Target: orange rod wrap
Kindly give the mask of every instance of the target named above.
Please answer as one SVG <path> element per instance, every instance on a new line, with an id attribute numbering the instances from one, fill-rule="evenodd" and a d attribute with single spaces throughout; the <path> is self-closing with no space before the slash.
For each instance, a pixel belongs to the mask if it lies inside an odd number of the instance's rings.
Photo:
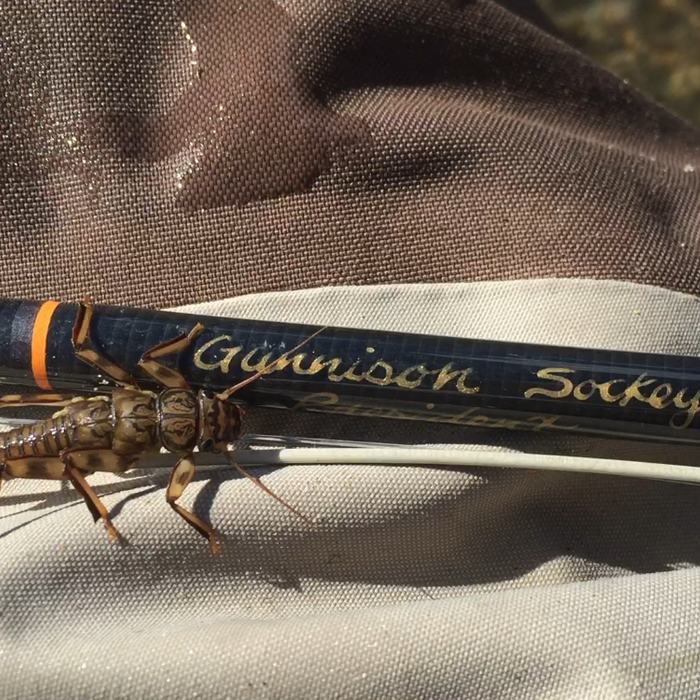
<path id="1" fill-rule="evenodd" d="M 53 390 L 47 378 L 47 358 L 46 356 L 48 333 L 51 320 L 56 309 L 59 305 L 59 302 L 53 301 L 48 301 L 43 303 L 38 312 L 35 321 L 32 336 L 31 350 L 32 370 L 37 385 L 44 390 Z"/>

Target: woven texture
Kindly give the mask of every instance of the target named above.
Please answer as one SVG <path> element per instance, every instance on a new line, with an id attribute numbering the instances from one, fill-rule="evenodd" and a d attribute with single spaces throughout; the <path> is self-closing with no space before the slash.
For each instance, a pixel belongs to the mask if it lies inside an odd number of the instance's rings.
<path id="1" fill-rule="evenodd" d="M 173 2 L 15 2 L 2 6 L 1 145 L 0 254 L 9 273 L 2 281 L 5 294 L 69 298 L 91 293 L 102 301 L 162 306 L 255 292 L 347 283 L 438 282 L 564 276 L 609 278 L 658 284 L 693 293 L 700 291 L 700 268 L 697 263 L 700 138 L 697 133 L 533 23 L 494 2 L 442 0 L 268 0 Z M 527 2 L 509 2 L 533 20 L 540 18 Z"/>
<path id="2" fill-rule="evenodd" d="M 686 485 L 577 474 L 478 469 L 451 471 L 413 467 L 320 465 L 259 472 L 267 485 L 317 522 L 312 528 L 230 470 L 202 471 L 183 501 L 218 527 L 223 551 L 217 557 L 165 504 L 166 471 L 137 471 L 120 478 L 102 474 L 91 478 L 130 545 L 112 547 L 75 492 L 54 482 L 12 481 L 3 487 L 0 571 L 4 589 L 0 665 L 7 698 L 208 697 L 397 697 L 528 697 L 695 698 L 700 611 L 697 601 L 700 492 Z M 405 330 L 423 322 L 434 333 L 570 344 L 574 339 L 571 317 L 581 320 L 581 340 L 603 348 L 697 353 L 700 307 L 693 296 L 622 283 L 557 280 L 448 286 L 425 285 L 324 290 L 247 297 L 193 307 L 199 312 Z M 247 428 L 261 432 L 421 443 L 447 442 L 503 450 L 586 454 L 698 464 L 696 450 L 514 432 L 504 433 L 338 417 L 327 418 L 270 410 L 249 411 Z M 603 304 L 608 323 L 599 323 Z M 597 330 L 586 336 L 587 320 Z"/>
<path id="3" fill-rule="evenodd" d="M 303 322 L 697 355 L 699 340 L 700 134 L 565 45 L 532 2 L 473 0 L 158 0 L 91 3 L 17 0 L 1 5 L 0 242 L 2 296 L 73 299 L 88 294 L 103 302 L 159 307 L 189 305 L 202 312 Z M 696 698 L 698 694 L 700 491 L 681 484 L 559 473 L 336 465 L 257 472 L 275 492 L 318 521 L 312 528 L 230 470 L 200 471 L 183 502 L 216 526 L 223 548 L 218 558 L 165 504 L 166 472 L 145 470 L 90 477 L 129 546 L 111 546 L 72 488 L 53 482 L 17 480 L 4 483 L 0 500 L 0 697 L 4 698 L 485 698 Z M 338 438 L 700 463 L 694 450 L 581 438 L 509 433 L 258 410 L 246 416 L 249 431 Z"/>

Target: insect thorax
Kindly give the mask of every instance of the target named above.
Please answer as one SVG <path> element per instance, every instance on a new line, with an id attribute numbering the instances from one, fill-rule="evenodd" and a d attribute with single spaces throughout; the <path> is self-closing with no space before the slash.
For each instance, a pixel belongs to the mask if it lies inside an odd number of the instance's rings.
<path id="1" fill-rule="evenodd" d="M 159 437 L 164 447 L 171 452 L 184 452 L 192 450 L 197 445 L 199 408 L 196 394 L 190 390 L 180 389 L 165 389 L 158 397 Z"/>

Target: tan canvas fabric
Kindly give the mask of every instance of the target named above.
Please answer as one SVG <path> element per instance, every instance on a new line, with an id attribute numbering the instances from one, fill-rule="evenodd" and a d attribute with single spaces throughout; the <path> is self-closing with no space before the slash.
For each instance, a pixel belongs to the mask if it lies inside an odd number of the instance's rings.
<path id="1" fill-rule="evenodd" d="M 693 486 L 611 477 L 529 471 L 328 465 L 290 467 L 264 475 L 266 484 L 318 522 L 311 528 L 230 470 L 203 471 L 185 498 L 201 516 L 210 517 L 220 531 L 223 551 L 218 557 L 168 509 L 163 496 L 168 473 L 140 471 L 123 478 L 92 477 L 129 546 L 110 546 L 102 527 L 93 525 L 81 499 L 69 489 L 46 482 L 11 481 L 4 487 L 0 569 L 3 591 L 0 672 L 6 698 L 206 697 L 211 698 L 445 697 L 464 698 L 697 698 L 700 608 L 697 603 L 700 490 Z M 571 343 L 577 326 L 588 345 L 630 349 L 696 353 L 700 306 L 693 297 L 637 285 L 568 280 L 515 283 L 339 289 L 245 297 L 198 307 L 202 312 L 410 330 L 423 319 L 432 332 Z M 631 457 L 699 464 L 695 452 L 579 438 L 553 444 L 547 436 L 474 430 L 451 434 L 396 421 L 367 421 L 298 416 L 271 410 L 250 412 L 249 430 L 410 442 L 481 443 L 493 448 Z M 598 313 L 604 299 L 607 324 Z M 433 314 L 437 299 L 445 315 Z"/>
<path id="2" fill-rule="evenodd" d="M 162 307 L 197 303 L 200 309 L 258 317 L 653 351 L 697 353 L 700 205 L 700 137 L 695 130 L 568 47 L 531 0 L 104 0 L 18 0 L 0 5 L 0 290 L 2 296 L 71 299 L 90 294 L 99 302 Z M 71 489 L 46 482 L 8 482 L 0 499 L 0 698 L 232 697 L 694 698 L 698 696 L 697 622 L 698 490 L 684 485 L 566 474 L 341 466 L 291 468 L 265 474 L 267 484 L 319 522 L 313 529 L 225 469 L 201 474 L 185 500 L 220 529 L 224 551 L 218 559 L 164 504 L 165 472 L 134 472 L 123 478 L 93 477 L 130 545 L 112 548 Z M 695 451 L 598 440 L 468 432 L 461 428 L 251 411 L 247 428 L 261 432 L 658 460 L 697 464 Z"/>

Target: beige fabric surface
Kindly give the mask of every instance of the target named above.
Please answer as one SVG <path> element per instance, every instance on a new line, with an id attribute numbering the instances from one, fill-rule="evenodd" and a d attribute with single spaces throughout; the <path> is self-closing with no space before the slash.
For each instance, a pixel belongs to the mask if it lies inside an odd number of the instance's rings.
<path id="1" fill-rule="evenodd" d="M 165 506 L 166 472 L 142 470 L 119 477 L 96 476 L 93 480 L 129 544 L 112 546 L 73 491 L 51 482 L 11 481 L 4 485 L 0 507 L 0 677 L 2 698 L 408 698 L 696 698 L 700 692 L 699 489 L 685 485 L 589 475 L 476 469 L 449 472 L 425 467 L 336 466 L 289 467 L 263 475 L 266 484 L 317 522 L 311 528 L 230 470 L 203 471 L 184 499 L 201 515 L 210 518 L 221 534 L 222 552 L 218 557 Z M 198 306 L 201 312 L 472 336 L 697 354 L 700 305 L 694 297 L 642 285 L 574 280 L 537 280 L 526 282 L 324 289 L 253 296 Z M 418 431 L 414 423 L 321 417 L 267 410 L 250 413 L 249 430 L 372 440 L 490 445 L 497 448 L 700 462 L 692 452 L 583 439 L 498 433 L 432 425 Z"/>
<path id="2" fill-rule="evenodd" d="M 163 307 L 261 292 L 266 294 L 199 308 L 271 318 L 697 354 L 700 305 L 689 295 L 700 292 L 700 133 L 566 45 L 531 0 L 108 0 L 15 0 L 0 7 L 3 55 L 0 61 L 0 246 L 3 297 L 75 299 L 89 293 L 99 302 Z M 0 699 L 9 698 L 650 697 L 698 697 L 697 588 L 699 490 L 688 486 L 576 474 L 385 467 L 291 467 L 265 474 L 268 485 L 318 522 L 312 528 L 228 470 L 202 472 L 185 500 L 220 530 L 223 552 L 217 558 L 163 502 L 167 473 L 143 471 L 93 480 L 130 545 L 113 548 L 71 488 L 45 482 L 9 482 L 0 497 Z M 427 443 L 697 463 L 695 451 L 562 437 L 475 432 L 459 427 L 258 411 L 248 415 L 249 431 L 410 443 Z M 454 283 L 377 289 L 367 284 Z M 536 281 L 542 277 L 576 277 L 578 281 Z M 592 280 L 661 285 L 663 289 Z M 337 290 L 297 290 L 335 284 Z"/>

